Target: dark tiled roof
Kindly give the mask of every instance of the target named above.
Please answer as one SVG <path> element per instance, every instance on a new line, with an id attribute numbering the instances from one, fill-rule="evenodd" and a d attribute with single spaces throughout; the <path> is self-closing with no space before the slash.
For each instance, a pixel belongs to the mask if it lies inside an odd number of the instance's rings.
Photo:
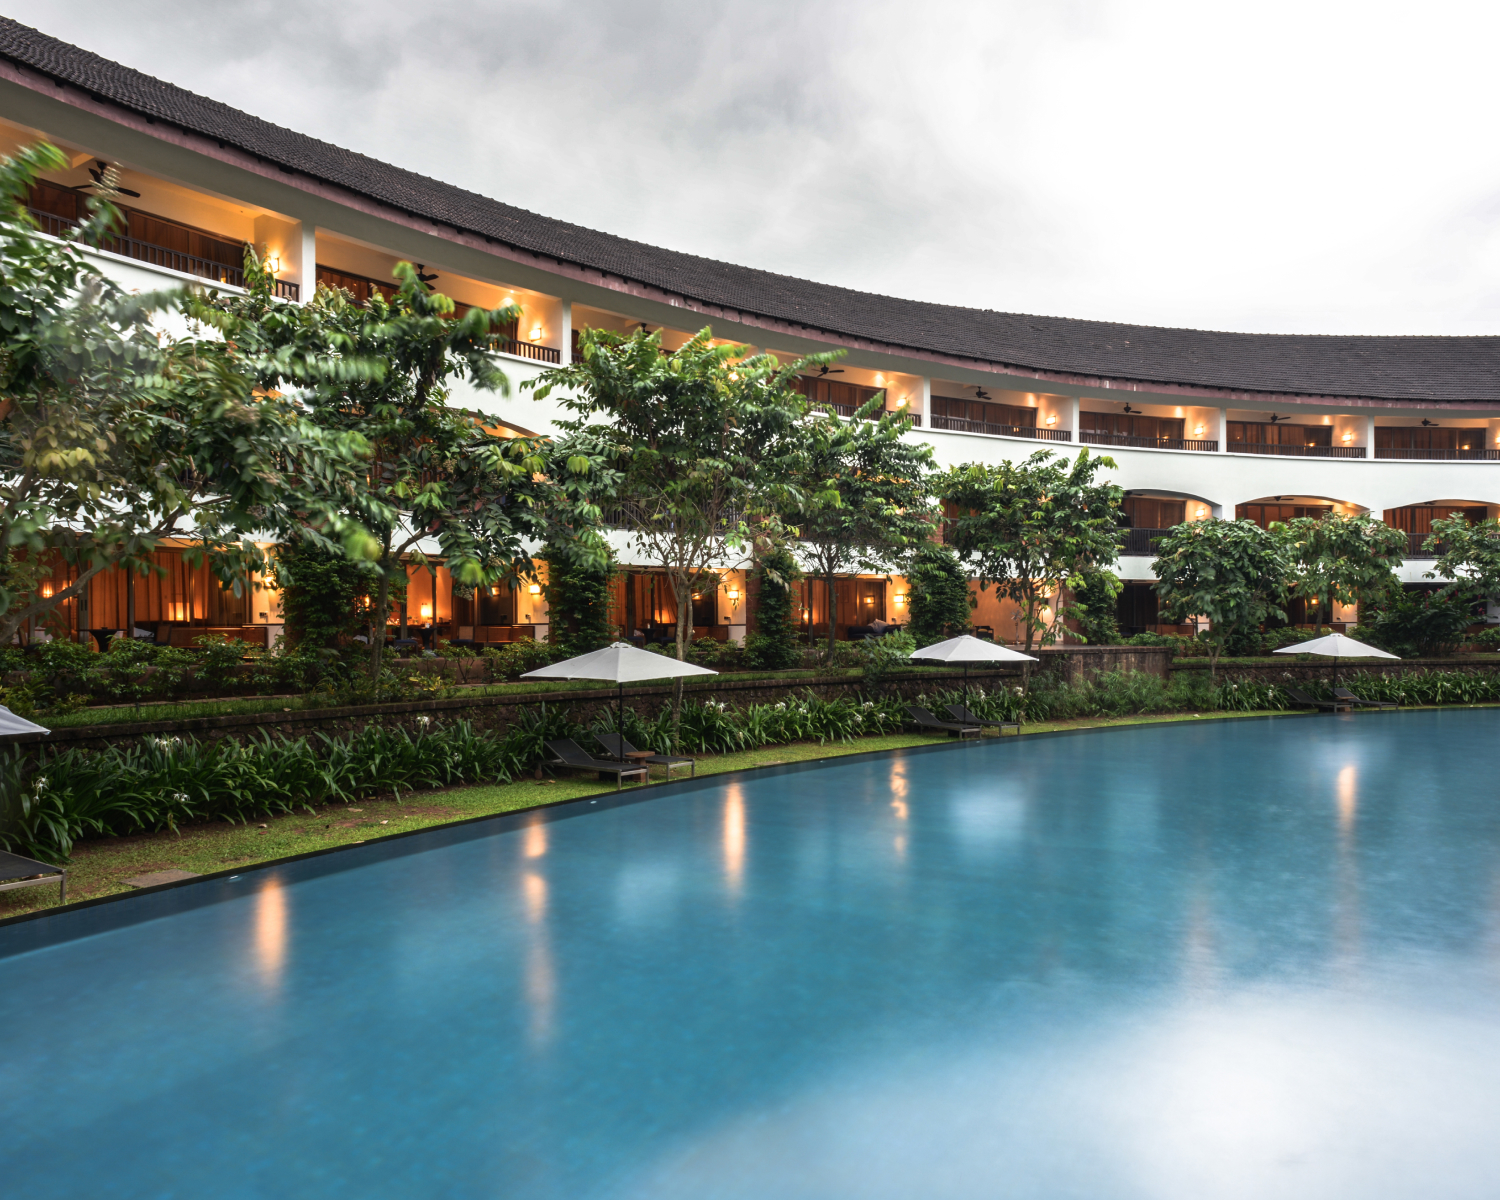
<path id="1" fill-rule="evenodd" d="M 10 19 L 0 18 L 0 55 L 127 109 L 224 143 L 267 161 L 394 207 L 535 253 L 592 268 L 702 302 L 850 337 L 1028 370 L 1191 387 L 1410 401 L 1500 401 L 1500 337 L 1368 337 L 1224 333 L 1003 313 L 884 297 L 678 253 L 546 218 L 294 132 L 41 34 Z"/>

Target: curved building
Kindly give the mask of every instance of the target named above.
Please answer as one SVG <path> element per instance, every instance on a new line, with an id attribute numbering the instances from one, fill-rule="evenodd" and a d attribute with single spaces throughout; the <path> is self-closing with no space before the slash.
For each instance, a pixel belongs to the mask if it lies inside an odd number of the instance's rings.
<path id="1" fill-rule="evenodd" d="M 491 306 L 512 299 L 525 313 L 504 345 L 513 382 L 570 359 L 575 329 L 659 327 L 669 347 L 708 324 L 716 336 L 787 355 L 844 348 L 840 374 L 807 383 L 821 401 L 847 408 L 884 389 L 889 407 L 908 410 L 941 464 L 999 460 L 1048 448 L 1101 447 L 1114 458 L 1132 526 L 1117 570 L 1129 582 L 1150 580 L 1150 537 L 1177 521 L 1238 515 L 1264 522 L 1315 511 L 1369 512 L 1412 534 L 1405 581 L 1419 583 L 1430 568 L 1419 546 L 1434 516 L 1459 508 L 1477 517 L 1500 513 L 1500 337 L 1364 337 L 1227 333 L 1001 313 L 873 295 L 683 254 L 552 220 L 282 128 L 8 21 L 0 19 L 0 137 L 5 151 L 43 135 L 64 149 L 72 165 L 36 192 L 38 220 L 56 232 L 76 215 L 77 197 L 97 159 L 119 163 L 132 192 L 129 233 L 96 257 L 130 287 L 206 278 L 234 287 L 243 243 L 262 244 L 279 263 L 280 289 L 288 300 L 306 299 L 321 280 L 361 294 L 389 285 L 391 265 L 402 258 L 422 263 L 456 301 Z M 435 581 L 425 619 L 459 630 L 545 629 L 543 602 L 526 594 L 459 603 L 441 578 Z M 204 626 L 231 629 L 237 622 L 188 580 L 185 601 L 157 598 L 160 624 Z M 518 429 L 545 433 L 560 412 L 519 392 L 511 398 L 465 397 Z M 849 580 L 851 613 L 900 620 L 901 580 Z M 661 616 L 661 601 L 644 569 L 622 584 L 621 623 L 635 628 Z M 742 585 L 732 573 L 700 622 L 723 636 L 743 629 Z M 246 626 L 276 626 L 274 598 L 238 614 Z M 116 586 L 102 583 L 94 624 L 109 624 Z M 1141 627 L 1154 620 L 1145 588 L 1133 599 Z M 991 624 L 1007 617 L 988 600 Z"/>

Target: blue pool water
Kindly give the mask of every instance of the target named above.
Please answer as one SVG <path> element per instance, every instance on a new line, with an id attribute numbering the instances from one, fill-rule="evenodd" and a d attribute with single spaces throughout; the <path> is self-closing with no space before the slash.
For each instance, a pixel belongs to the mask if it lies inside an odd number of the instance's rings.
<path id="1" fill-rule="evenodd" d="M 779 1198 L 1286 1198 L 1493 1197 L 1500 1183 L 1500 797 L 1492 748 L 1500 712 L 1472 710 L 1192 724 L 957 747 L 698 783 L 632 803 L 566 806 L 142 897 L 55 921 L 158 917 L 0 958 L 0 1190 L 13 1197 Z M 0 929 L 0 954 L 37 938 L 37 922 Z"/>

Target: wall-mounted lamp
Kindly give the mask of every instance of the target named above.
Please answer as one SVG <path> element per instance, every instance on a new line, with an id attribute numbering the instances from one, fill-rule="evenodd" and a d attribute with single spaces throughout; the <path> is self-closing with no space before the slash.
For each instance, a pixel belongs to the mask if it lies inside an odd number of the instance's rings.
<path id="1" fill-rule="evenodd" d="M 725 595 L 732 604 L 737 604 L 740 597 L 740 593 L 737 587 L 730 587 L 725 590 Z"/>
<path id="2" fill-rule="evenodd" d="M 910 402 L 910 396 L 904 395 L 896 399 L 896 408 L 901 409 L 906 408 Z"/>
<path id="3" fill-rule="evenodd" d="M 1200 438 L 1203 436 L 1206 430 L 1204 424 L 1200 423 L 1195 426 L 1195 437 Z"/>
<path id="4" fill-rule="evenodd" d="M 538 324 L 533 327 L 531 331 L 530 338 L 531 342 L 539 342 L 543 336 L 543 327 Z"/>
<path id="5" fill-rule="evenodd" d="M 269 252 L 263 264 L 265 270 L 274 275 L 279 273 L 282 268 L 282 261 L 278 252 L 273 251 Z"/>
<path id="6" fill-rule="evenodd" d="M 533 583 L 528 586 L 528 593 L 531 595 L 536 596 L 541 594 L 541 587 L 539 583 Z"/>
<path id="7" fill-rule="evenodd" d="M 1355 435 L 1353 430 L 1346 430 L 1342 435 L 1342 440 L 1345 445 L 1349 445 L 1353 440 Z"/>
<path id="8" fill-rule="evenodd" d="M 429 604 L 422 604 L 419 609 L 419 614 L 421 619 L 428 620 L 432 619 L 432 606 Z"/>
<path id="9" fill-rule="evenodd" d="M 1057 413 L 1049 413 L 1045 420 L 1045 425 L 1049 427 L 1055 426 L 1057 422 Z"/>
<path id="10" fill-rule="evenodd" d="M 39 594 L 44 599 L 49 599 L 53 597 L 54 593 L 54 587 L 52 581 L 48 580 L 40 583 Z"/>
<path id="11" fill-rule="evenodd" d="M 497 598 L 500 594 L 500 588 L 498 584 L 490 586 L 489 591 L 490 595 Z"/>
<path id="12" fill-rule="evenodd" d="M 901 607 L 905 606 L 907 599 L 907 594 L 899 592 L 894 595 L 894 602 L 897 607 Z"/>
<path id="13" fill-rule="evenodd" d="M 1206 507 L 1200 505 L 1195 512 L 1198 519 L 1205 519 L 1208 515 L 1208 511 Z"/>

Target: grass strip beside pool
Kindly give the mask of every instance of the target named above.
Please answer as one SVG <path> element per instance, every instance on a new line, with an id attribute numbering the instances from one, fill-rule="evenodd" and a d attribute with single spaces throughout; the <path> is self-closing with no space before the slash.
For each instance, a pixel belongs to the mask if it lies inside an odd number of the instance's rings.
<path id="1" fill-rule="evenodd" d="M 505 784 L 471 785 L 364 801 L 353 806 L 326 805 L 314 812 L 272 817 L 246 825 L 218 822 L 184 826 L 178 831 L 79 841 L 68 867 L 68 894 L 75 902 L 134 890 L 124 880 L 153 872 L 173 869 L 205 874 L 458 821 L 614 791 L 614 783 L 563 772 L 556 781 L 521 780 Z M 698 775 L 838 757 L 867 752 L 940 743 L 947 740 L 924 734 L 903 733 L 856 739 L 847 743 L 798 743 L 698 758 Z M 1285 712 L 1150 715 L 1040 723 L 1026 726 L 1023 736 L 1056 731 L 1270 715 L 1291 716 Z M 57 906 L 56 888 L 38 887 L 0 893 L 0 919 Z"/>

